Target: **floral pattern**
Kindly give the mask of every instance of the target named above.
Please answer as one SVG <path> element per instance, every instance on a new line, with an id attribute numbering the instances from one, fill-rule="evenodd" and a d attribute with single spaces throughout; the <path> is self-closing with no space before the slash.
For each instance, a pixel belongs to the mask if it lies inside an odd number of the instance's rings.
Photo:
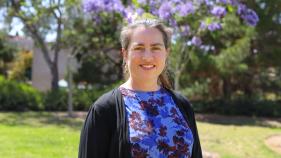
<path id="1" fill-rule="evenodd" d="M 129 135 L 131 146 L 131 153 L 133 158 L 191 158 L 193 143 L 194 139 L 191 131 L 186 121 L 178 108 L 175 104 L 172 98 L 168 92 L 163 88 L 157 91 L 147 92 L 130 90 L 123 87 L 119 87 L 120 90 L 123 96 L 126 108 L 126 116 L 128 120 L 129 124 Z"/>

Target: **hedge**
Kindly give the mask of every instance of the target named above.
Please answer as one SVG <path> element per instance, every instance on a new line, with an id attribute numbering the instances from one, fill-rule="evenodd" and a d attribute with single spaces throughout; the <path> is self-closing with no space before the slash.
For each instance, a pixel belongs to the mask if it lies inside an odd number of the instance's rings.
<path id="1" fill-rule="evenodd" d="M 40 93 L 35 89 L 31 86 L 27 84 L 5 79 L 4 77 L 0 76 L 0 110 L 3 111 L 21 111 L 32 110 L 36 111 L 45 109 L 44 108 L 42 102 L 42 97 Z"/>

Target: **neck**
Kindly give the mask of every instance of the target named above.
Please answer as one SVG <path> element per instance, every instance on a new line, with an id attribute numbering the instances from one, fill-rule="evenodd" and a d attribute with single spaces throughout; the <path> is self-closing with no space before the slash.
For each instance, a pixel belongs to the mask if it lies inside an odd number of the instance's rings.
<path id="1" fill-rule="evenodd" d="M 160 87 L 157 82 L 157 80 L 155 81 L 138 81 L 134 80 L 130 77 L 124 84 L 122 84 L 123 87 L 134 90 L 143 91 L 156 91 L 160 89 Z"/>

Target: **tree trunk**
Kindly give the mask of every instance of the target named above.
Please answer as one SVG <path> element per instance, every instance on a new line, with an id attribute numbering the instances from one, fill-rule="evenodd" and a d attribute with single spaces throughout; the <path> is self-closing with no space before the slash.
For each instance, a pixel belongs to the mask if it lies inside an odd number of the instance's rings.
<path id="1" fill-rule="evenodd" d="M 51 90 L 55 90 L 54 91 L 59 89 L 58 83 L 59 79 L 59 74 L 58 69 L 57 62 L 53 63 L 52 62 L 51 73 L 51 78 L 52 76 L 51 80 L 52 78 L 51 83 Z"/>
<path id="2" fill-rule="evenodd" d="M 21 13 L 21 1 L 11 0 L 11 6 L 14 10 L 14 12 L 13 16 L 19 18 L 23 23 L 26 28 L 31 35 L 32 38 L 41 50 L 44 58 L 50 70 L 52 78 L 51 79 L 51 88 L 52 90 L 56 90 L 59 88 L 58 83 L 59 78 L 58 67 L 58 54 L 60 50 L 61 37 L 62 13 L 60 9 L 61 8 L 50 10 L 50 11 L 56 19 L 57 21 L 58 26 L 56 31 L 57 33 L 57 38 L 55 44 L 54 54 L 54 58 L 53 62 L 52 60 L 49 53 L 50 53 L 50 49 L 48 49 L 48 44 L 44 39 L 44 38 L 40 32 L 40 27 L 36 24 L 33 23 L 33 19 Z M 59 3 L 56 5 L 60 6 L 61 2 L 61 1 L 56 2 Z"/>
<path id="3" fill-rule="evenodd" d="M 68 57 L 67 69 L 68 73 L 68 115 L 69 117 L 73 117 L 73 93 L 72 82 L 73 84 L 72 69 L 69 67 L 71 67 L 70 64 L 72 64 L 72 58 L 70 57 Z"/>

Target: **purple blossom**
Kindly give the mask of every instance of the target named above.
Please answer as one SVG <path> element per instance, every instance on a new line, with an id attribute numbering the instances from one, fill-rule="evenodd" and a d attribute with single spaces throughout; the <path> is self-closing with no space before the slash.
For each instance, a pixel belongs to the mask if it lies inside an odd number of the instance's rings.
<path id="1" fill-rule="evenodd" d="M 159 4 L 160 3 L 156 0 L 150 0 L 149 3 L 149 7 L 157 7 Z"/>
<path id="2" fill-rule="evenodd" d="M 170 18 L 168 21 L 171 26 L 175 28 L 177 27 L 177 23 L 175 19 Z"/>
<path id="3" fill-rule="evenodd" d="M 187 2 L 184 4 L 179 4 L 177 8 L 180 16 L 185 16 L 191 13 L 194 13 L 195 9 L 194 10 L 193 3 L 191 2 Z"/>
<path id="4" fill-rule="evenodd" d="M 101 19 L 100 16 L 93 16 L 92 19 L 97 25 L 101 23 Z"/>
<path id="5" fill-rule="evenodd" d="M 113 13 L 118 13 L 126 20 L 130 23 L 139 15 L 143 15 L 144 9 L 152 14 L 165 21 L 179 33 L 183 36 L 187 36 L 192 37 L 187 43 L 187 45 L 202 46 L 203 42 L 199 36 L 195 36 L 190 30 L 192 29 L 187 25 L 183 25 L 185 19 L 181 18 L 199 11 L 198 15 L 205 14 L 213 15 L 214 17 L 223 18 L 227 13 L 226 5 L 232 5 L 233 7 L 237 7 L 237 13 L 246 24 L 253 26 L 255 26 L 259 20 L 259 18 L 256 13 L 252 10 L 247 8 L 244 4 L 240 4 L 238 0 L 199 0 L 195 1 L 187 0 L 146 0 L 136 0 L 140 4 L 137 8 L 134 3 L 130 3 L 126 6 L 124 6 L 121 0 L 83 0 L 83 8 L 85 12 L 90 12 L 92 17 L 96 24 L 100 22 L 102 18 L 100 13 L 102 12 L 110 14 Z M 213 31 L 222 29 L 221 19 L 216 19 L 216 21 L 207 22 L 201 20 L 199 28 L 195 28 L 193 29 L 206 30 Z M 205 8 L 210 9 L 207 14 Z M 197 17 L 197 13 L 193 15 Z M 203 48 L 207 50 L 207 46 Z M 208 51 L 212 49 L 208 47 Z M 201 5 L 207 5 L 202 7 Z M 196 19 L 200 21 L 200 18 Z M 112 14 L 113 17 L 115 14 Z"/>
<path id="6" fill-rule="evenodd" d="M 231 5 L 236 6 L 239 4 L 238 0 L 229 0 Z"/>
<path id="7" fill-rule="evenodd" d="M 157 15 L 158 17 L 158 9 L 155 7 L 150 7 L 150 11 L 153 15 Z"/>
<path id="8" fill-rule="evenodd" d="M 196 46 L 200 46 L 202 43 L 202 41 L 200 37 L 196 36 L 194 36 L 191 41 L 192 44 Z"/>
<path id="9" fill-rule="evenodd" d="M 207 26 L 205 22 L 201 21 L 200 24 L 199 29 L 204 30 L 208 27 Z"/>
<path id="10" fill-rule="evenodd" d="M 190 26 L 188 25 L 184 25 L 186 26 L 182 26 L 181 29 L 182 29 L 181 34 L 182 36 L 186 36 L 190 34 Z"/>
<path id="11" fill-rule="evenodd" d="M 136 11 L 138 15 L 142 15 L 144 12 L 145 11 L 141 8 L 137 8 Z"/>
<path id="12" fill-rule="evenodd" d="M 215 3 L 211 0 L 205 0 L 205 4 L 208 6 L 213 6 L 214 4 Z"/>
<path id="13" fill-rule="evenodd" d="M 172 15 L 172 4 L 169 2 L 166 2 L 162 3 L 162 4 L 159 9 L 158 13 L 160 18 L 163 19 L 169 19 Z"/>
<path id="14" fill-rule="evenodd" d="M 125 8 L 120 0 L 83 0 L 82 5 L 85 12 L 91 12 L 98 13 L 102 11 L 109 12 L 117 12 L 122 13 L 122 10 Z"/>
<path id="15" fill-rule="evenodd" d="M 239 4 L 237 10 L 237 14 L 240 15 L 245 13 L 247 9 L 246 5 L 242 4 Z"/>
<path id="16" fill-rule="evenodd" d="M 182 2 L 182 0 L 169 0 L 172 2 L 176 4 Z"/>
<path id="17" fill-rule="evenodd" d="M 211 9 L 211 14 L 215 15 L 215 16 L 220 18 L 224 17 L 226 13 L 226 9 L 224 7 L 220 6 L 214 6 L 212 10 Z"/>
<path id="18" fill-rule="evenodd" d="M 222 29 L 222 27 L 220 23 L 214 22 L 208 25 L 208 29 L 209 31 L 213 31 Z"/>
<path id="19" fill-rule="evenodd" d="M 113 5 L 114 10 L 119 13 L 123 13 L 121 12 L 125 9 L 122 3 L 120 2 L 122 1 L 117 1 L 119 2 L 115 2 Z"/>
<path id="20" fill-rule="evenodd" d="M 259 20 L 259 18 L 255 11 L 251 10 L 252 9 L 247 9 L 247 10 L 246 14 L 242 16 L 242 17 L 248 25 L 252 26 L 256 26 Z"/>
<path id="21" fill-rule="evenodd" d="M 83 10 L 86 12 L 89 12 L 98 10 L 99 7 L 98 7 L 94 1 L 90 0 L 84 0 L 82 3 Z"/>
<path id="22" fill-rule="evenodd" d="M 216 0 L 217 3 L 222 3 L 227 4 L 228 2 L 228 0 Z"/>
<path id="23" fill-rule="evenodd" d="M 252 10 L 246 7 L 246 5 L 242 4 L 240 4 L 238 5 L 237 14 L 241 16 L 241 17 L 246 23 L 247 24 L 251 26 L 256 26 L 257 22 L 258 24 L 259 18 L 255 11 Z"/>
<path id="24" fill-rule="evenodd" d="M 150 13 L 152 13 L 154 15 L 158 16 L 158 8 L 157 7 L 158 3 L 156 0 L 154 1 L 149 1 L 149 9 Z"/>
<path id="25" fill-rule="evenodd" d="M 124 10 L 123 14 L 124 12 L 124 16 L 128 23 L 132 23 L 133 21 L 136 17 L 136 12 L 134 12 L 134 8 L 130 7 L 128 7 Z"/>
<path id="26" fill-rule="evenodd" d="M 147 4 L 147 0 L 137 0 L 139 4 L 147 5 L 145 4 Z"/>

